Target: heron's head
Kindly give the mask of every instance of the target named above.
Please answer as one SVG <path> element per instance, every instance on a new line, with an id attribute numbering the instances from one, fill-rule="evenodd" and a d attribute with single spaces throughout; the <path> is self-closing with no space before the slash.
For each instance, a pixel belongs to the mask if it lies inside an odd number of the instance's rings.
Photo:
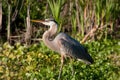
<path id="1" fill-rule="evenodd" d="M 32 22 L 36 22 L 41 23 L 45 25 L 50 26 L 57 25 L 57 22 L 53 19 L 47 19 L 43 20 L 31 20 Z"/>

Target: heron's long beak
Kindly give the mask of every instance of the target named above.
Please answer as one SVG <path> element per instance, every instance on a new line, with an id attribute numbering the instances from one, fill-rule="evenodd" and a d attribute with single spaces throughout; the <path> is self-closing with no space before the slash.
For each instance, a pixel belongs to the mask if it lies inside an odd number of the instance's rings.
<path id="1" fill-rule="evenodd" d="M 46 20 L 31 20 L 32 22 L 41 23 L 45 25 L 49 25 L 48 26 L 50 25 L 49 22 L 44 21 Z"/>
<path id="2" fill-rule="evenodd" d="M 43 20 L 31 20 L 31 22 L 42 23 L 46 21 Z"/>

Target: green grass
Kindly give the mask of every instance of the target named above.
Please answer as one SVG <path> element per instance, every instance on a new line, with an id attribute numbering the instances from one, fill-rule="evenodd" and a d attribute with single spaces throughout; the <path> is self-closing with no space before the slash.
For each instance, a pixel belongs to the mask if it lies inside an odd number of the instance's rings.
<path id="1" fill-rule="evenodd" d="M 34 79 L 41 80 L 56 80 L 58 76 L 59 72 L 60 62 L 60 55 L 48 49 L 42 42 L 38 44 L 34 44 L 28 47 L 25 46 L 18 43 L 17 43 L 13 46 L 9 45 L 11 44 L 6 43 L 1 47 L 0 48 L 0 79 L 12 80 L 16 79 L 15 80 L 21 79 L 19 80 L 27 80 L 25 79 L 34 80 Z M 90 42 L 83 45 L 87 48 L 90 54 L 93 58 L 95 62 L 91 65 L 87 65 L 79 61 L 75 60 L 73 60 L 73 65 L 72 62 L 71 64 L 69 59 L 66 59 L 64 65 L 61 79 L 64 80 L 106 80 L 119 80 L 120 78 L 120 42 L 112 40 L 104 40 L 101 42 L 98 41 L 94 42 Z M 72 66 L 74 69 L 74 74 L 72 74 Z"/>

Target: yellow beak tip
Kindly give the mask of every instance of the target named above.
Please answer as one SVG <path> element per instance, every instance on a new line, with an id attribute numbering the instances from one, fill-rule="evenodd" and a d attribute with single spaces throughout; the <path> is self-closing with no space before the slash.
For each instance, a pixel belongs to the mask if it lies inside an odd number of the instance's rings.
<path id="1" fill-rule="evenodd" d="M 39 23 L 44 21 L 41 20 L 29 20 L 32 22 L 38 22 Z"/>

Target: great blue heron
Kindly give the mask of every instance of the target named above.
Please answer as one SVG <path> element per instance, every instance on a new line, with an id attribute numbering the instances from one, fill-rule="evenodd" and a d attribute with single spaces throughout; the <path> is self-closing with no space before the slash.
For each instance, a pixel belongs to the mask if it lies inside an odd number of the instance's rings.
<path id="1" fill-rule="evenodd" d="M 92 58 L 88 53 L 87 51 L 79 42 L 68 35 L 64 33 L 60 33 L 54 38 L 53 38 L 55 35 L 58 29 L 58 25 L 56 21 L 52 19 L 46 19 L 44 20 L 30 20 L 33 22 L 38 22 L 48 26 L 50 26 L 50 28 L 44 33 L 42 38 L 46 46 L 53 50 L 57 52 L 61 55 L 61 63 L 60 70 L 59 74 L 58 79 L 60 79 L 60 77 L 64 61 L 65 56 L 66 57 L 70 57 L 75 58 L 84 62 L 87 64 L 89 64 L 93 63 L 93 59 Z"/>

